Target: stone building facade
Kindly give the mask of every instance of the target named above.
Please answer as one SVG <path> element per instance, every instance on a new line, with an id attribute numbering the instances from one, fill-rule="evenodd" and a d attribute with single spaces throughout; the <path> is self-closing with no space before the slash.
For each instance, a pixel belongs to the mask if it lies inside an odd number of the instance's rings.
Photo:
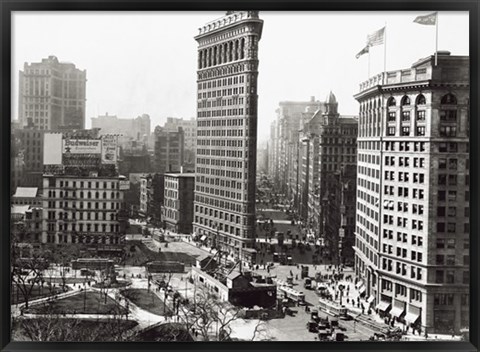
<path id="1" fill-rule="evenodd" d="M 54 56 L 49 56 L 38 63 L 24 64 L 24 70 L 19 72 L 19 121 L 21 127 L 31 124 L 35 129 L 44 130 L 54 130 L 62 128 L 73 129 L 85 129 L 86 82 L 86 70 L 79 70 L 74 64 L 61 62 Z"/>
<path id="2" fill-rule="evenodd" d="M 251 251 L 241 250 L 252 248 L 255 242 L 255 193 L 257 134 L 257 109 L 258 43 L 261 37 L 263 24 L 256 11 L 232 11 L 222 18 L 204 25 L 195 39 L 198 43 L 197 98 L 197 133 L 194 232 L 207 236 L 209 245 L 222 249 L 237 258 L 243 257 L 246 261 L 251 261 Z"/>
<path id="3" fill-rule="evenodd" d="M 355 255 L 355 272 L 363 278 L 367 293 L 374 298 L 378 308 L 406 323 L 418 326 L 424 331 L 442 333 L 458 332 L 463 327 L 468 327 L 469 313 L 469 216 L 469 56 L 451 56 L 449 52 L 439 52 L 437 66 L 432 56 L 419 60 L 409 68 L 375 76 L 360 85 L 360 92 L 354 96 L 360 104 L 358 155 L 357 207 Z"/>
<path id="4" fill-rule="evenodd" d="M 164 199 L 164 205 L 162 209 L 162 213 L 166 228 L 177 233 L 188 234 L 192 233 L 193 211 L 193 201 L 195 174 L 191 173 L 179 173 L 175 174 L 165 174 Z"/>

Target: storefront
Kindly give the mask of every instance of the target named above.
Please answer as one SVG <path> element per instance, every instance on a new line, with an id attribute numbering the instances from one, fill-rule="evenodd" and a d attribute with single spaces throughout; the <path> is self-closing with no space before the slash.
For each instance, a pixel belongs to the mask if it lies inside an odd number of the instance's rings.
<path id="1" fill-rule="evenodd" d="M 375 308 L 378 313 L 382 318 L 386 316 L 391 308 L 391 303 L 386 301 L 380 301 L 375 307 Z"/>
<path id="2" fill-rule="evenodd" d="M 395 321 L 405 322 L 404 321 L 406 303 L 402 301 L 396 300 L 394 300 L 394 303 L 392 308 L 390 312 L 391 317 L 395 319 Z"/>

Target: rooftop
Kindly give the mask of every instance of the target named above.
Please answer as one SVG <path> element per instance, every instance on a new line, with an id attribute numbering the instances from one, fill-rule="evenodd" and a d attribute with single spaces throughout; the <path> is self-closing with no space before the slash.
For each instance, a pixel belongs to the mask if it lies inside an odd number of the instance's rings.
<path id="1" fill-rule="evenodd" d="M 165 176 L 172 177 L 195 177 L 195 173 L 166 173 Z"/>
<path id="2" fill-rule="evenodd" d="M 234 271 L 228 275 L 227 278 L 232 280 L 242 275 L 241 273 L 237 271 Z"/>
<path id="3" fill-rule="evenodd" d="M 28 205 L 12 205 L 11 208 L 11 214 L 23 214 L 23 215 L 29 210 L 30 206 Z"/>
<path id="4" fill-rule="evenodd" d="M 222 28 L 226 27 L 247 19 L 254 19 L 259 20 L 258 11 L 229 11 L 226 16 L 220 18 L 212 21 L 203 26 L 199 28 L 199 33 L 196 38 L 207 33 L 211 32 L 215 32 Z"/>
<path id="5" fill-rule="evenodd" d="M 15 194 L 12 196 L 15 198 L 34 198 L 37 196 L 38 192 L 38 188 L 36 187 L 17 187 Z"/>

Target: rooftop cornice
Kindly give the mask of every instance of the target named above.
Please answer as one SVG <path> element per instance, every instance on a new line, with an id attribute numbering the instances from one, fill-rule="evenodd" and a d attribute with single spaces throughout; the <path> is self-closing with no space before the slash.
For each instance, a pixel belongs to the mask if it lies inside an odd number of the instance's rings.
<path id="1" fill-rule="evenodd" d="M 246 20 L 252 20 L 260 22 L 264 22 L 258 17 L 258 11 L 237 11 L 239 12 L 234 12 L 219 19 L 210 22 L 199 28 L 199 34 L 195 38 L 196 40 L 208 34 L 208 35 L 232 26 L 245 21 Z"/>

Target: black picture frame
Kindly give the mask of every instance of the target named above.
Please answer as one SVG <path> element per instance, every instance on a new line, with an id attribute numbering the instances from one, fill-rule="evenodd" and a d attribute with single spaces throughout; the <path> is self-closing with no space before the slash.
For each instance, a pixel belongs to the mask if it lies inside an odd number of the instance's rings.
<path id="1" fill-rule="evenodd" d="M 0 178 L 1 182 L 0 195 L 1 203 L 0 224 L 2 228 L 0 256 L 1 266 L 0 276 L 1 294 L 0 317 L 0 344 L 2 351 L 48 351 L 67 350 L 86 351 L 115 350 L 122 351 L 153 350 L 203 350 L 207 351 L 240 350 L 259 351 L 288 350 L 298 350 L 375 351 L 383 350 L 390 351 L 477 351 L 479 347 L 478 337 L 479 327 L 478 321 L 479 313 L 478 297 L 479 269 L 478 255 L 480 248 L 477 234 L 479 230 L 478 223 L 478 200 L 480 196 L 477 182 L 471 183 L 471 235 L 470 258 L 471 262 L 470 299 L 470 342 L 325 342 L 320 344 L 316 342 L 262 342 L 220 343 L 216 342 L 194 343 L 59 343 L 11 342 L 10 337 L 10 271 L 9 241 L 10 203 L 9 187 L 10 173 L 11 76 L 11 15 L 13 11 L 182 11 L 234 10 L 321 11 L 470 11 L 470 59 L 471 115 L 470 126 L 472 132 L 477 134 L 470 141 L 471 180 L 479 180 L 477 151 L 479 151 L 478 140 L 480 135 L 478 119 L 479 114 L 478 103 L 480 99 L 478 85 L 480 80 L 479 69 L 479 32 L 480 4 L 479 0 L 419 0 L 390 1 L 380 0 L 359 1 L 345 0 L 329 1 L 325 0 L 303 1 L 284 0 L 206 1 L 179 0 L 175 1 L 143 0 L 138 1 L 90 0 L 61 1 L 57 0 L 0 0 L 1 44 L 2 48 L 1 63 L 1 166 Z"/>

